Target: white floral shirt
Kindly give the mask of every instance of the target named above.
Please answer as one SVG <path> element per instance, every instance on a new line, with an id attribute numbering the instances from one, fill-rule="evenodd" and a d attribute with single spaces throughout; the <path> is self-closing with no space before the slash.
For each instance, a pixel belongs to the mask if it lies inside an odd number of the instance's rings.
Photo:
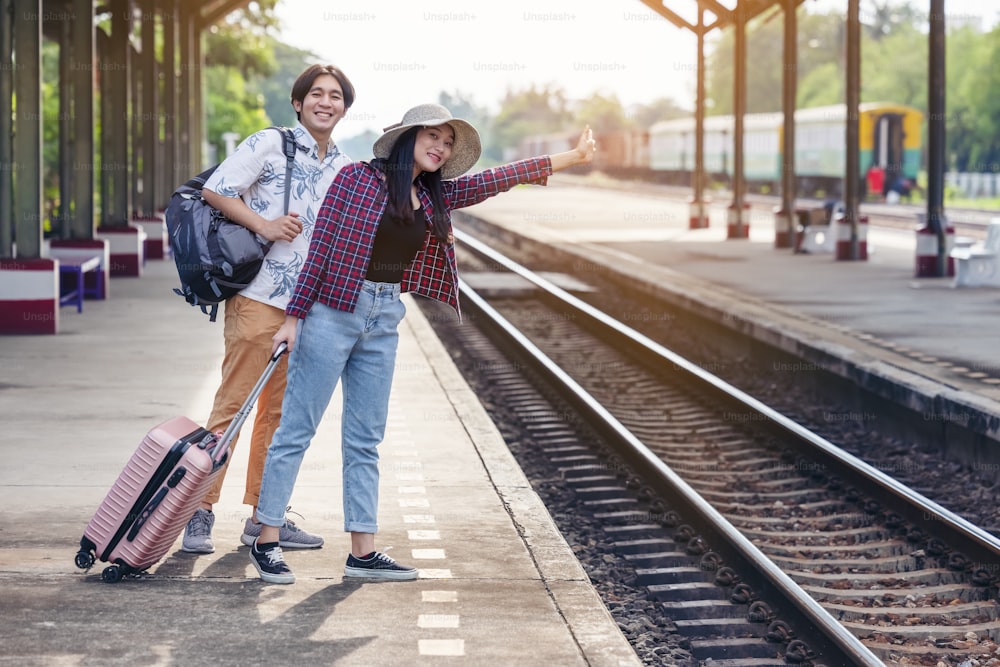
<path id="1" fill-rule="evenodd" d="M 298 122 L 293 129 L 298 147 L 290 181 L 289 211 L 298 213 L 304 230 L 292 241 L 278 241 L 273 244 L 260 271 L 251 283 L 241 292 L 243 296 L 284 310 L 294 289 L 298 275 L 305 261 L 318 210 L 337 172 L 353 160 L 340 152 L 331 138 L 324 159 L 319 161 L 317 141 Z M 273 219 L 284 213 L 286 159 L 283 150 L 283 134 L 273 129 L 263 129 L 245 139 L 229 157 L 224 160 L 206 182 L 205 187 L 225 197 L 241 197 L 247 206 L 266 219 Z"/>

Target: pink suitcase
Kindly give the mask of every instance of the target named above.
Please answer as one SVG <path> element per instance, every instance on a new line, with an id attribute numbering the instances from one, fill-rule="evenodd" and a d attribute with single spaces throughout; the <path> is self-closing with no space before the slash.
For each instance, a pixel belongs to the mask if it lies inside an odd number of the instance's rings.
<path id="1" fill-rule="evenodd" d="M 215 476 L 226 462 L 232 440 L 241 427 L 285 350 L 284 344 L 271 358 L 265 370 L 231 424 L 221 436 L 210 432 L 186 417 L 180 416 L 168 420 L 150 430 L 130 459 L 86 528 L 75 559 L 77 567 L 88 570 L 97 559 L 111 564 L 102 572 L 102 580 L 111 583 L 118 582 L 125 576 L 141 573 L 158 562 L 172 546 L 210 488 Z"/>

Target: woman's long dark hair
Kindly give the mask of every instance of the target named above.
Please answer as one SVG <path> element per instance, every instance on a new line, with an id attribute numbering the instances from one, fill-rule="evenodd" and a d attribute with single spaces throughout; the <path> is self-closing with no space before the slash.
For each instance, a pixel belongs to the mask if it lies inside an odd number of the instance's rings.
<path id="1" fill-rule="evenodd" d="M 416 136 L 421 127 L 414 127 L 401 134 L 394 144 L 387 159 L 374 161 L 375 166 L 381 169 L 386 176 L 388 196 L 387 213 L 394 217 L 407 221 L 412 220 L 413 212 L 411 201 L 411 190 L 414 161 L 414 151 Z M 440 170 L 432 172 L 422 172 L 418 179 L 429 191 L 433 207 L 432 224 L 433 232 L 440 242 L 447 243 L 450 232 L 450 226 L 441 186 Z"/>

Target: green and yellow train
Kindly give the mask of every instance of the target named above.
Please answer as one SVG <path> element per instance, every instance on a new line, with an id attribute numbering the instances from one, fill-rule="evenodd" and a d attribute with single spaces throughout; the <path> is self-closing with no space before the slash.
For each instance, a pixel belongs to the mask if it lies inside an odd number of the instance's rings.
<path id="1" fill-rule="evenodd" d="M 892 103 L 864 103 L 859 106 L 859 173 L 863 179 L 874 168 L 881 171 L 880 182 L 885 193 L 903 178 L 915 183 L 920 168 L 923 113 L 915 108 Z M 795 116 L 795 168 L 798 190 L 803 193 L 825 193 L 829 195 L 842 195 L 847 155 L 846 128 L 847 114 L 845 104 L 797 110 Z M 750 190 L 777 191 L 782 177 L 784 146 L 783 113 L 765 113 L 744 115 L 744 176 Z M 650 170 L 661 175 L 661 180 L 683 179 L 694 168 L 694 118 L 658 122 L 649 129 L 648 156 Z M 704 169 L 714 178 L 731 180 L 733 175 L 733 116 L 709 116 L 704 120 Z"/>
<path id="2" fill-rule="evenodd" d="M 689 185 L 695 162 L 695 122 L 693 117 L 659 122 L 645 129 L 609 132 L 594 129 L 599 149 L 592 167 L 614 177 Z M 873 183 L 882 191 L 869 194 L 884 195 L 904 180 L 910 188 L 915 184 L 922 161 L 922 128 L 924 116 L 921 110 L 895 103 L 864 103 L 859 106 L 859 172 L 863 194 Z M 842 198 L 846 159 L 846 104 L 796 110 L 795 168 L 797 194 Z M 745 114 L 744 119 L 744 177 L 749 191 L 775 193 L 780 191 L 785 143 L 783 113 Z M 709 116 L 704 119 L 704 167 L 710 181 L 731 184 L 733 176 L 733 116 Z M 579 135 L 575 131 L 526 138 L 516 151 L 504 157 L 523 157 L 566 150 L 574 145 Z M 873 169 L 879 173 L 879 179 L 865 178 Z"/>

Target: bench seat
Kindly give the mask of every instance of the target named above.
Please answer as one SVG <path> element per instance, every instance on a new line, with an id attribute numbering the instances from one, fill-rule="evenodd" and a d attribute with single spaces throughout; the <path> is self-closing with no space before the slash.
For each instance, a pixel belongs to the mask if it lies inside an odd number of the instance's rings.
<path id="1" fill-rule="evenodd" d="M 89 258 L 67 259 L 59 259 L 60 276 L 67 275 L 69 278 L 70 288 L 60 294 L 60 306 L 71 305 L 76 305 L 78 312 L 82 312 L 84 296 L 88 296 L 92 298 L 103 298 L 104 293 L 103 276 L 101 269 L 101 258 L 97 255 Z M 84 277 L 87 272 L 94 272 L 96 276 L 96 285 L 86 288 Z"/>
<path id="2" fill-rule="evenodd" d="M 986 237 L 982 244 L 965 245 L 953 249 L 950 254 L 956 264 L 954 287 L 974 287 L 981 286 L 1000 287 L 1000 219 L 994 219 L 988 224 Z"/>

